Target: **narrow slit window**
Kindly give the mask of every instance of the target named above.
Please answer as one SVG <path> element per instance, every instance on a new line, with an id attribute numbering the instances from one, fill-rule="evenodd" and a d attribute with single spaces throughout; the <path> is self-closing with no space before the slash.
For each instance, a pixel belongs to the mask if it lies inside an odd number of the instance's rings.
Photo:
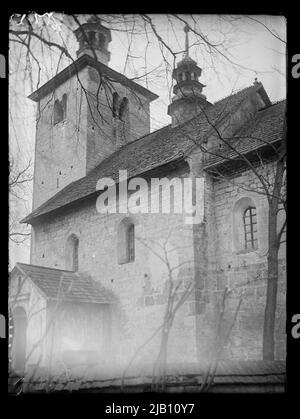
<path id="1" fill-rule="evenodd" d="M 79 245 L 79 241 L 77 237 L 74 237 L 73 242 L 73 271 L 77 272 L 79 268 L 79 260 L 78 255 Z"/>
<path id="2" fill-rule="evenodd" d="M 68 238 L 66 246 L 66 269 L 69 270 L 76 272 L 79 270 L 79 238 L 74 234 L 73 234 Z"/>
<path id="3" fill-rule="evenodd" d="M 113 117 L 116 117 L 117 113 L 118 106 L 119 102 L 119 96 L 117 92 L 114 92 L 113 94 L 112 109 Z"/>
<path id="4" fill-rule="evenodd" d="M 62 121 L 64 118 L 64 112 L 63 107 L 59 100 L 56 100 L 54 104 L 53 124 L 55 125 Z"/>
<path id="5" fill-rule="evenodd" d="M 121 264 L 132 262 L 135 260 L 135 226 L 133 222 L 127 218 L 124 218 L 120 223 L 118 229 L 118 263 Z"/>
<path id="6" fill-rule="evenodd" d="M 125 97 L 124 97 L 121 102 L 119 108 L 119 118 L 122 120 L 126 120 L 126 119 L 128 116 L 128 99 Z"/>
<path id="7" fill-rule="evenodd" d="M 67 94 L 65 94 L 62 96 L 62 100 L 63 114 L 63 119 L 66 119 L 67 115 Z"/>
<path id="8" fill-rule="evenodd" d="M 88 34 L 89 44 L 92 45 L 94 44 L 95 40 L 95 33 L 94 31 L 90 31 Z"/>
<path id="9" fill-rule="evenodd" d="M 134 228 L 134 224 L 130 224 L 127 231 L 127 248 L 128 262 L 134 261 L 135 257 L 135 239 Z"/>

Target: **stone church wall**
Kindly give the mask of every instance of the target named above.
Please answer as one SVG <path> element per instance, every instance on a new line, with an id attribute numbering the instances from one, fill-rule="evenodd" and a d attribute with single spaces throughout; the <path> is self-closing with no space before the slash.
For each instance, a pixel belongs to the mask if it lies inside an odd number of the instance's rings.
<path id="1" fill-rule="evenodd" d="M 175 255 L 171 263 L 182 265 L 174 277 L 175 281 L 182 280 L 186 283 L 195 280 L 196 287 L 176 315 L 169 342 L 169 362 L 177 362 L 206 361 L 214 348 L 223 293 L 226 286 L 231 290 L 226 300 L 222 330 L 225 334 L 234 318 L 236 309 L 242 296 L 242 303 L 222 357 L 244 359 L 262 359 L 262 334 L 264 310 L 266 298 L 267 205 L 265 196 L 252 191 L 259 187 L 258 181 L 250 171 L 236 175 L 230 181 L 224 180 L 213 181 L 207 175 L 205 202 L 206 214 L 205 223 L 198 226 L 186 225 L 181 214 L 140 214 L 130 215 L 135 224 L 136 240 L 135 262 L 118 265 L 118 226 L 126 214 L 101 215 L 97 212 L 95 198 L 91 198 L 54 216 L 49 215 L 41 224 L 34 227 L 34 247 L 32 263 L 65 269 L 65 246 L 69 236 L 74 233 L 79 239 L 79 270 L 85 271 L 115 294 L 117 303 L 114 308 L 112 339 L 116 352 L 116 362 L 126 364 L 138 347 L 144 343 L 161 323 L 167 299 L 167 272 L 155 254 L 159 249 L 154 242 L 159 238 L 159 243 L 170 234 L 170 254 Z M 236 249 L 234 224 L 237 203 L 248 197 L 252 199 L 257 209 L 259 242 L 258 251 L 247 253 Z M 285 359 L 285 277 L 284 248 L 280 251 L 278 303 L 276 318 L 276 358 Z M 159 334 L 137 356 L 137 362 L 146 363 L 153 359 L 159 344 Z M 180 171 L 173 175 L 187 176 L 188 172 Z M 178 295 L 185 291 L 182 284 Z M 271 164 L 268 172 L 273 173 Z M 204 276 L 203 265 L 207 269 Z"/>
<path id="2" fill-rule="evenodd" d="M 135 262 L 118 265 L 117 249 L 118 239 L 118 227 L 125 214 L 116 214 L 102 215 L 97 212 L 95 197 L 66 210 L 55 216 L 50 216 L 34 228 L 34 246 L 31 263 L 65 270 L 65 248 L 68 237 L 74 233 L 79 239 L 79 271 L 87 272 L 104 286 L 113 292 L 116 297 L 114 312 L 112 336 L 113 344 L 117 354 L 115 358 L 120 364 L 126 363 L 138 347 L 143 344 L 160 325 L 165 311 L 168 289 L 168 270 L 156 254 L 164 257 L 159 247 L 168 239 L 167 252 L 172 267 L 180 266 L 173 273 L 174 282 L 182 281 L 176 299 L 184 292 L 186 284 L 193 280 L 193 235 L 192 226 L 185 224 L 182 214 L 139 214 L 129 215 L 135 224 L 136 243 Z M 169 362 L 196 361 L 195 328 L 195 296 L 193 292 L 176 314 L 169 342 Z M 160 335 L 158 333 L 136 360 L 142 363 L 152 361 L 158 349 Z M 180 176 L 187 175 L 181 171 Z"/>
<path id="3" fill-rule="evenodd" d="M 223 288 L 227 285 L 233 291 L 228 300 L 228 312 L 232 317 L 241 295 L 243 299 L 240 309 L 225 356 L 255 359 L 262 359 L 262 343 L 264 312 L 266 300 L 266 291 L 267 269 L 266 259 L 267 255 L 268 219 L 268 203 L 265 195 L 254 192 L 261 191 L 261 184 L 252 171 L 249 170 L 231 177 L 230 181 L 223 179 L 214 182 L 214 202 L 216 230 L 217 235 L 216 246 L 216 254 L 218 275 L 216 289 Z M 251 197 L 257 209 L 258 231 L 258 251 L 247 252 L 236 248 L 234 225 L 237 223 L 237 213 L 235 209 L 245 197 Z M 275 359 L 285 359 L 286 351 L 285 319 L 286 303 L 286 280 L 285 245 L 282 244 L 279 253 L 279 276 L 275 333 Z M 273 163 L 263 169 L 257 170 L 272 182 L 275 168 Z M 279 212 L 278 223 L 278 230 L 281 226 L 283 221 L 283 212 Z"/>

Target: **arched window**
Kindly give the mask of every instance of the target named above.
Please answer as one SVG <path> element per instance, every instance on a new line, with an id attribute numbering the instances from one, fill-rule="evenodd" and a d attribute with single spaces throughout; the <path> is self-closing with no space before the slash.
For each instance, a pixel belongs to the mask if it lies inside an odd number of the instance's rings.
<path id="1" fill-rule="evenodd" d="M 116 117 L 117 115 L 118 106 L 119 102 L 119 96 L 117 92 L 114 92 L 113 95 L 112 105 L 112 109 L 113 117 Z"/>
<path id="2" fill-rule="evenodd" d="M 118 231 L 118 263 L 121 264 L 132 262 L 135 260 L 135 225 L 130 219 L 126 218 L 127 219 L 122 220 L 119 226 Z"/>
<path id="3" fill-rule="evenodd" d="M 59 100 L 57 99 L 56 99 L 54 104 L 53 119 L 53 124 L 55 125 L 60 122 L 64 119 L 64 112 L 63 107 Z"/>
<path id="4" fill-rule="evenodd" d="M 135 257 L 135 231 L 134 224 L 130 224 L 128 227 L 127 232 L 127 246 L 128 262 L 134 261 Z"/>
<path id="5" fill-rule="evenodd" d="M 234 251 L 239 252 L 248 252 L 253 250 L 258 249 L 259 245 L 258 234 L 258 224 L 257 209 L 255 203 L 253 199 L 249 197 L 243 197 L 236 202 L 233 208 L 232 216 L 233 234 L 233 241 Z"/>
<path id="6" fill-rule="evenodd" d="M 67 113 L 67 95 L 66 93 L 62 96 L 62 100 L 63 114 L 63 119 L 66 119 Z"/>
<path id="7" fill-rule="evenodd" d="M 78 237 L 74 234 L 73 234 L 68 238 L 66 248 L 66 269 L 69 270 L 77 272 L 79 268 L 79 241 Z"/>
<path id="8" fill-rule="evenodd" d="M 106 40 L 106 38 L 104 34 L 98 32 L 98 46 L 99 48 L 103 48 L 105 44 Z"/>
<path id="9" fill-rule="evenodd" d="M 257 230 L 257 222 L 256 209 L 254 206 L 250 206 L 244 211 L 243 218 L 244 227 L 245 241 L 245 249 L 255 249 L 258 247 Z"/>
<path id="10" fill-rule="evenodd" d="M 119 112 L 119 118 L 124 121 L 125 121 L 128 116 L 129 107 L 128 102 L 128 100 L 125 96 L 120 103 Z"/>
<path id="11" fill-rule="evenodd" d="M 89 44 L 92 45 L 94 44 L 95 40 L 95 33 L 94 31 L 90 31 L 88 34 Z"/>

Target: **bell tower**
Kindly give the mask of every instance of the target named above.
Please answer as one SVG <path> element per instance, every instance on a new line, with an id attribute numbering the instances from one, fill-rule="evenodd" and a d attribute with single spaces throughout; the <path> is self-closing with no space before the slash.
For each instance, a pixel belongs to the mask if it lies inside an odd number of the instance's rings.
<path id="1" fill-rule="evenodd" d="M 33 194 L 33 209 L 37 208 L 53 196 L 62 191 L 71 183 L 85 176 L 113 153 L 128 143 L 149 133 L 150 129 L 150 102 L 159 97 L 152 92 L 109 67 L 110 54 L 108 46 L 112 39 L 110 29 L 103 26 L 98 18 L 94 17 L 81 24 L 73 31 L 78 42 L 77 59 L 49 80 L 28 97 L 37 104 L 35 159 Z"/>
<path id="2" fill-rule="evenodd" d="M 111 34 L 110 30 L 102 25 L 100 19 L 95 17 L 91 17 L 86 23 L 84 23 L 74 31 L 74 33 L 79 44 L 79 48 L 76 53 L 78 58 L 84 55 L 89 55 L 94 58 L 96 57 L 99 61 L 108 66 L 110 59 L 110 53 L 108 50 L 108 45 L 111 41 Z"/>
<path id="3" fill-rule="evenodd" d="M 189 41 L 188 34 L 189 30 L 188 26 L 184 26 L 185 36 L 185 52 L 182 60 L 178 62 L 177 66 L 173 71 L 172 77 L 175 79 L 176 83 L 173 89 L 174 96 L 171 103 L 168 108 L 168 115 L 170 115 L 172 119 L 172 126 L 177 126 L 196 116 L 204 107 L 211 106 L 211 103 L 206 100 L 206 96 L 201 92 L 205 86 L 199 80 L 200 75 L 201 77 L 202 69 L 196 65 L 198 64 L 189 55 Z"/>

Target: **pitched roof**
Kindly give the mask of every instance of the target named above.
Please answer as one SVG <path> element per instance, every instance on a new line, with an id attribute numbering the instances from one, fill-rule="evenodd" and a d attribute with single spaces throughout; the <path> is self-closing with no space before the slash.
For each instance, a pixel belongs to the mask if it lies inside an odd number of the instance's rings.
<path id="1" fill-rule="evenodd" d="M 26 223 L 32 222 L 35 218 L 96 193 L 96 184 L 99 179 L 105 177 L 109 177 L 118 182 L 119 170 L 127 170 L 129 178 L 136 176 L 176 160 L 182 159 L 195 148 L 195 142 L 192 138 L 203 138 L 213 131 L 212 126 L 220 124 L 228 114 L 232 113 L 251 93 L 259 92 L 267 105 L 271 104 L 261 83 L 248 87 L 217 102 L 206 110 L 205 115 L 201 113 L 183 124 L 176 127 L 169 125 L 127 144 L 103 161 L 84 177 L 77 180 L 71 183 L 25 217 L 21 222 Z"/>
<path id="2" fill-rule="evenodd" d="M 103 288 L 100 284 L 93 280 L 92 280 L 90 276 L 66 270 L 63 270 L 21 263 L 17 263 L 13 271 L 17 269 L 29 278 L 47 299 L 69 301 L 69 302 L 106 303 L 104 304 L 111 303 L 113 299 L 108 291 Z"/>
<path id="3" fill-rule="evenodd" d="M 284 125 L 286 100 L 281 101 L 261 110 L 246 124 L 238 131 L 230 141 L 230 145 L 234 148 L 233 149 L 224 144 L 224 148 L 221 150 L 212 150 L 212 154 L 209 154 L 205 166 L 206 169 L 212 167 L 214 167 L 226 161 L 239 160 L 237 159 L 243 160 L 240 154 L 244 155 L 252 151 L 258 150 L 267 146 L 271 149 L 277 141 L 280 141 L 284 132 Z"/>
<path id="4" fill-rule="evenodd" d="M 158 98 L 158 95 L 129 79 L 125 76 L 102 63 L 96 60 L 88 55 L 83 55 L 73 62 L 67 67 L 61 71 L 34 92 L 29 95 L 29 98 L 34 101 L 38 101 L 46 95 L 50 93 L 59 86 L 75 74 L 78 74 L 78 72 L 88 65 L 97 69 L 101 73 L 99 74 L 107 76 L 113 81 L 118 82 L 126 86 L 130 89 L 137 91 L 152 101 Z"/>

